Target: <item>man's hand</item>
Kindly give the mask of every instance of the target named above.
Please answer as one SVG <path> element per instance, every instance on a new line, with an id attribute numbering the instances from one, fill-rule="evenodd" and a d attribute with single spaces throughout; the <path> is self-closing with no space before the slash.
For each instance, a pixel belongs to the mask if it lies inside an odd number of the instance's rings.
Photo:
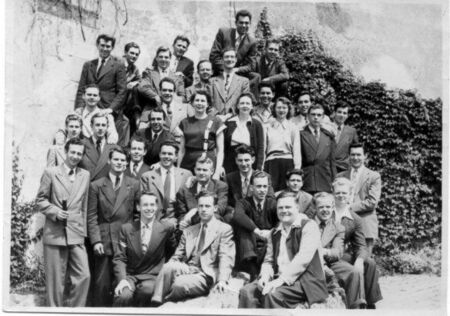
<path id="1" fill-rule="evenodd" d="M 176 275 L 190 274 L 191 272 L 190 266 L 184 263 L 177 261 L 170 261 L 176 269 L 178 272 L 178 274 Z"/>
<path id="2" fill-rule="evenodd" d="M 118 284 L 115 289 L 114 292 L 115 296 L 119 296 L 122 292 L 125 287 L 128 287 L 131 291 L 131 286 L 127 280 L 126 279 L 122 279 Z"/>
<path id="3" fill-rule="evenodd" d="M 182 230 L 191 225 L 191 220 L 193 215 L 194 216 L 197 212 L 197 208 L 192 208 L 194 209 L 189 210 L 184 217 L 180 222 L 179 224 L 179 228 Z"/>
<path id="4" fill-rule="evenodd" d="M 191 188 L 193 186 L 194 182 L 195 178 L 196 180 L 195 176 L 192 176 L 188 177 L 188 178 L 185 183 L 186 188 Z"/>
<path id="5" fill-rule="evenodd" d="M 262 82 L 270 82 L 270 79 L 269 78 L 265 78 L 260 81 Z"/>
<path id="6" fill-rule="evenodd" d="M 263 239 L 267 239 L 268 235 L 270 232 L 270 230 L 261 230 L 258 228 L 256 228 L 253 232 L 258 236 Z"/>
<path id="7" fill-rule="evenodd" d="M 278 278 L 274 280 L 267 283 L 263 289 L 262 294 L 263 295 L 265 295 L 274 291 L 274 290 L 282 285 L 283 285 L 284 281 L 282 279 Z"/>
<path id="8" fill-rule="evenodd" d="M 225 289 L 227 285 L 225 281 L 219 281 L 216 285 L 213 290 L 218 291 L 220 293 L 224 293 Z"/>
<path id="9" fill-rule="evenodd" d="M 67 219 L 69 214 L 68 211 L 67 211 L 60 209 L 59 209 L 56 215 L 57 219 L 61 221 L 63 221 Z"/>
<path id="10" fill-rule="evenodd" d="M 112 112 L 114 111 L 110 108 L 105 108 L 104 110 L 103 108 L 103 113 L 110 114 L 114 113 Z"/>
<path id="11" fill-rule="evenodd" d="M 364 260 L 361 258 L 357 258 L 354 264 L 354 267 L 357 272 L 361 275 L 364 275 Z"/>
<path id="12" fill-rule="evenodd" d="M 262 277 L 258 280 L 257 285 L 259 290 L 262 291 L 265 287 L 269 281 L 269 279 L 265 277 Z"/>
<path id="13" fill-rule="evenodd" d="M 104 255 L 104 248 L 102 243 L 100 242 L 99 242 L 95 244 L 93 250 L 94 250 L 94 254 L 99 256 Z"/>
<path id="14" fill-rule="evenodd" d="M 184 74 L 183 73 L 178 71 L 179 72 L 175 72 L 176 77 L 177 76 L 181 76 L 179 77 L 184 78 Z"/>
<path id="15" fill-rule="evenodd" d="M 161 99 L 159 95 L 156 95 L 155 98 L 155 102 L 158 103 L 156 104 L 160 106 L 162 102 L 161 103 Z"/>

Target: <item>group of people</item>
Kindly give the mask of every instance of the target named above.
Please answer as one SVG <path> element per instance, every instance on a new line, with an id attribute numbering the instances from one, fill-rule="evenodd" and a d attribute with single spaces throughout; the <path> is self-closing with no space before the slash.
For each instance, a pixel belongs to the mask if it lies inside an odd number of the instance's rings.
<path id="1" fill-rule="evenodd" d="M 48 165 L 43 174 L 37 197 L 38 206 L 46 218 L 43 237 L 47 300 L 49 306 L 158 306 L 164 303 L 208 294 L 212 290 L 223 292 L 232 276 L 238 275 L 248 281 L 239 294 L 239 308 L 293 308 L 304 301 L 310 305 L 327 300 L 329 283 L 336 281 L 344 289 L 347 308 L 375 308 L 375 303 L 381 299 L 378 274 L 372 252 L 378 233 L 376 209 L 381 193 L 380 174 L 365 167 L 366 153 L 354 128 L 345 124 L 351 110 L 348 104 L 339 101 L 329 117 L 324 108 L 308 91 L 297 91 L 292 101 L 288 98 L 289 71 L 279 55 L 280 41 L 269 39 L 261 56 L 257 56 L 256 40 L 248 33 L 252 17 L 249 11 L 242 10 L 236 13 L 235 28 L 220 28 L 216 36 L 208 59 L 197 63 L 198 78 L 194 81 L 194 62 L 184 55 L 191 43 L 186 36 L 176 36 L 172 49 L 162 46 L 157 49 L 153 65 L 140 73 L 135 63 L 141 53 L 139 45 L 133 42 L 126 44 L 122 60 L 112 56 L 115 38 L 102 34 L 97 38 L 98 58 L 84 63 L 75 102 L 75 111 L 67 115 L 64 128 L 58 130 L 48 154 Z"/>

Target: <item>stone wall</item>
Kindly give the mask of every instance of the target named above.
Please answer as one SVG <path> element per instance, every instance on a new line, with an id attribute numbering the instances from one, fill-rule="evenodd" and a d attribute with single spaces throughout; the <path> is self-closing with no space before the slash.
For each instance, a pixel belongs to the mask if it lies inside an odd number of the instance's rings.
<path id="1" fill-rule="evenodd" d="M 21 151 L 21 164 L 25 176 L 23 199 L 30 200 L 35 196 L 46 159 L 46 152 L 53 134 L 58 127 L 62 125 L 65 115 L 72 109 L 77 83 L 83 62 L 96 56 L 95 39 L 98 34 L 104 32 L 114 34 L 118 40 L 114 53 L 121 56 L 124 43 L 132 40 L 138 42 L 143 50 L 137 65 L 142 68 L 150 64 L 158 45 L 169 45 L 177 34 L 184 33 L 193 41 L 186 55 L 195 61 L 207 57 L 218 26 L 232 26 L 235 9 L 248 8 L 254 15 L 253 29 L 264 6 L 268 6 L 269 20 L 276 35 L 289 30 L 313 30 L 330 53 L 342 61 L 346 67 L 369 80 L 381 80 L 393 87 L 418 89 L 425 97 L 441 97 L 442 44 L 441 39 L 442 9 L 440 4 L 390 4 L 386 3 L 340 4 L 262 1 L 258 2 L 226 1 L 152 1 L 145 0 L 107 1 L 81 0 L 87 10 L 82 11 L 82 25 L 79 18 L 76 0 L 60 1 L 57 7 L 52 0 L 17 0 L 6 2 L 6 112 L 7 116 L 6 127 Z"/>

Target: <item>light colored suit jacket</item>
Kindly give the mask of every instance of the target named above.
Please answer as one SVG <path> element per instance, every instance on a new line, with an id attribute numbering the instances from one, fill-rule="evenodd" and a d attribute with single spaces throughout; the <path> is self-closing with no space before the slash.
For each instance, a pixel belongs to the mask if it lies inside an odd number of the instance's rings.
<path id="1" fill-rule="evenodd" d="M 89 172 L 78 167 L 75 176 L 75 180 L 72 184 L 66 172 L 64 165 L 46 168 L 41 179 L 40 187 L 37 196 L 37 203 L 38 209 L 46 216 L 43 235 L 43 240 L 44 244 L 61 246 L 83 244 L 87 234 L 86 223 L 89 183 Z M 66 228 L 63 222 L 58 220 L 56 215 L 61 208 L 64 200 L 67 201 L 67 209 L 69 213 Z"/>
<path id="2" fill-rule="evenodd" d="M 351 210 L 358 214 L 362 220 L 363 231 L 366 238 L 378 238 L 378 223 L 376 211 L 376 208 L 380 199 L 382 183 L 381 182 L 381 177 L 379 173 L 371 170 L 364 166 L 362 166 L 360 171 L 361 173 L 353 189 L 354 195 L 353 202 L 351 205 Z M 350 179 L 351 177 L 351 169 L 348 170 L 337 175 L 337 177 L 344 177 Z"/>
<path id="3" fill-rule="evenodd" d="M 202 271 L 213 279 L 214 283 L 221 281 L 227 281 L 230 277 L 235 260 L 235 245 L 233 239 L 233 232 L 231 226 L 218 220 L 213 217 L 208 224 L 208 228 L 206 232 L 204 245 L 200 257 L 200 263 Z M 170 261 L 179 261 L 187 263 L 194 254 L 195 245 L 200 232 L 200 223 L 189 227 L 184 230 L 179 244 L 175 252 Z"/>
<path id="4" fill-rule="evenodd" d="M 217 114 L 222 115 L 230 113 L 236 114 L 236 104 L 238 99 L 241 94 L 246 92 L 250 92 L 249 80 L 248 79 L 235 74 L 233 74 L 228 93 L 226 93 L 225 88 L 225 80 L 223 75 L 216 76 L 211 78 L 211 96 L 213 109 L 212 114 L 213 115 Z"/>

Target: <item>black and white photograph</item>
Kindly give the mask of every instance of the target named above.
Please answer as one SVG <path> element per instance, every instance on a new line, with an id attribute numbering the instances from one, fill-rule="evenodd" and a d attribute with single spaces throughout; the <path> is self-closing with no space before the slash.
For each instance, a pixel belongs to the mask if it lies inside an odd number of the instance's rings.
<path id="1" fill-rule="evenodd" d="M 3 312 L 36 313 L 299 315 L 301 309 L 320 314 L 346 314 L 346 309 L 375 310 L 380 314 L 447 315 L 448 241 L 449 3 L 445 1 L 338 1 L 334 2 L 278 1 L 100 0 L 6 0 L 3 6 L 4 35 L 3 180 Z"/>

